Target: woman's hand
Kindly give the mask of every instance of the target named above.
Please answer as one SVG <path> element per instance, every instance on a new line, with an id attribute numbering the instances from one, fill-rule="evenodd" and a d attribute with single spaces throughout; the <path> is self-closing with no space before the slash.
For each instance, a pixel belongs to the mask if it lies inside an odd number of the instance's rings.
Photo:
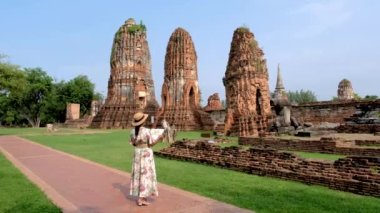
<path id="1" fill-rule="evenodd" d="M 131 145 L 135 146 L 136 144 L 136 139 L 135 138 L 131 138 L 130 143 Z"/>

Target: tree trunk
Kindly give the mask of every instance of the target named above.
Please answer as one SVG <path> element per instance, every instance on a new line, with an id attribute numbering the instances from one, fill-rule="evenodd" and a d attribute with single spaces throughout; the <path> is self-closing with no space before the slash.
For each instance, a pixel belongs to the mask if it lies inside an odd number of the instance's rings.
<path id="1" fill-rule="evenodd" d="M 38 128 L 40 127 L 41 120 L 40 117 L 37 117 L 36 120 L 35 127 Z"/>
<path id="2" fill-rule="evenodd" d="M 30 125 L 34 128 L 35 126 L 35 122 L 32 120 L 34 119 L 32 119 L 28 116 L 24 115 L 20 115 L 25 118 L 26 118 Z"/>

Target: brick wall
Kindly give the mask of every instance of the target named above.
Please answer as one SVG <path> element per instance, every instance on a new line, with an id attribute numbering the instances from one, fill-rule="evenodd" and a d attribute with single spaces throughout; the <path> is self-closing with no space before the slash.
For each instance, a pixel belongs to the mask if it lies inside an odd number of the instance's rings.
<path id="1" fill-rule="evenodd" d="M 332 154 L 352 155 L 363 156 L 369 156 L 380 157 L 380 148 L 378 149 L 371 148 L 365 147 L 357 147 L 365 144 L 356 141 L 354 142 L 346 142 L 338 138 L 322 138 L 319 140 L 303 140 L 291 139 L 269 138 L 247 137 L 239 137 L 239 144 L 242 145 L 261 146 L 265 146 L 280 150 L 302 151 L 309 152 L 314 152 Z M 373 143 L 380 142 L 375 140 Z"/>
<path id="2" fill-rule="evenodd" d="M 219 146 L 209 144 L 205 142 L 194 143 L 177 141 L 169 147 L 164 149 L 159 152 L 155 152 L 158 156 L 203 163 L 253 174 L 265 176 L 269 176 L 298 181 L 309 184 L 316 184 L 326 186 L 333 189 L 347 191 L 358 194 L 380 197 L 380 157 L 350 157 L 338 160 L 333 163 L 329 163 L 316 161 L 310 161 L 299 158 L 292 154 L 269 149 L 250 148 L 249 150 L 241 150 L 237 147 L 220 148 Z"/>
<path id="3" fill-rule="evenodd" d="M 380 146 L 380 140 L 355 140 L 355 144 L 359 146 Z"/>
<path id="4" fill-rule="evenodd" d="M 348 118 L 355 114 L 358 108 L 364 108 L 368 107 L 377 108 L 380 106 L 380 99 L 372 101 L 358 101 L 354 100 L 338 101 L 326 101 L 309 103 L 296 106 L 292 106 L 291 113 L 292 116 L 302 123 L 306 122 L 310 122 L 314 124 L 319 124 L 325 122 L 341 124 L 345 122 L 345 118 Z"/>
<path id="5" fill-rule="evenodd" d="M 340 133 L 371 133 L 380 132 L 380 124 L 344 124 L 346 125 L 341 125 L 335 128 L 336 131 Z"/>
<path id="6" fill-rule="evenodd" d="M 306 122 L 310 122 L 314 124 L 319 124 L 324 122 L 335 123 L 341 124 L 345 122 L 344 118 L 349 117 L 354 114 L 356 110 L 355 106 L 356 106 L 354 102 L 334 102 L 318 102 L 310 104 L 306 104 L 297 106 L 292 106 L 291 112 L 291 116 L 295 117 L 298 121 L 302 123 Z"/>

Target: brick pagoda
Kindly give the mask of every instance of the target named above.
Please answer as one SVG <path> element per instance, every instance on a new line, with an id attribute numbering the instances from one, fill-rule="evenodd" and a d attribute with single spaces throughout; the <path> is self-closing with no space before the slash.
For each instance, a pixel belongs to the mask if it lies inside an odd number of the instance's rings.
<path id="1" fill-rule="evenodd" d="M 354 93 L 351 82 L 349 80 L 345 79 L 344 79 L 339 83 L 338 88 L 337 94 L 338 96 L 338 100 L 350 100 L 354 99 Z"/>
<path id="2" fill-rule="evenodd" d="M 209 96 L 208 101 L 206 107 L 204 107 L 204 111 L 208 112 L 209 111 L 222 110 L 224 109 L 218 93 L 214 93 L 213 95 Z"/>
<path id="3" fill-rule="evenodd" d="M 164 81 L 162 88 L 162 107 L 158 114 L 158 118 L 157 122 L 159 122 L 163 119 L 166 119 L 170 125 L 174 125 L 179 130 L 198 130 L 202 127 L 199 112 L 200 108 L 200 91 L 198 87 L 197 60 L 197 56 L 191 36 L 187 31 L 181 28 L 177 28 L 172 34 L 168 43 L 166 52 L 164 70 L 165 70 Z"/>
<path id="4" fill-rule="evenodd" d="M 226 92 L 227 112 L 225 123 L 225 133 L 230 135 L 245 136 L 255 136 L 264 135 L 267 130 L 268 118 L 271 113 L 268 80 L 268 73 L 263 51 L 258 46 L 258 44 L 253 35 L 248 28 L 242 27 L 235 30 L 233 35 L 227 68 L 223 80 Z"/>
<path id="5" fill-rule="evenodd" d="M 146 27 L 142 23 L 138 24 L 131 17 L 122 25 L 116 33 L 114 38 L 110 61 L 111 73 L 108 83 L 108 93 L 104 104 L 93 120 L 91 126 L 101 128 L 125 128 L 130 127 L 134 113 L 138 111 L 142 111 L 153 116 L 158 107 L 155 96 L 151 70 L 151 59 L 147 40 Z"/>

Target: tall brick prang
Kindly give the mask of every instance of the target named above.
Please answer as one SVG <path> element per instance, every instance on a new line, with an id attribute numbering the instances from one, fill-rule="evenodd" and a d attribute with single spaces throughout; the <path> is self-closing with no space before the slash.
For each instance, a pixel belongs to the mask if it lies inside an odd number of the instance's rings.
<path id="1" fill-rule="evenodd" d="M 169 40 L 166 52 L 164 70 L 165 70 L 164 81 L 162 88 L 162 107 L 158 114 L 158 122 L 163 119 L 166 119 L 171 125 L 175 125 L 178 130 L 197 130 L 201 129 L 201 124 L 199 112 L 200 108 L 200 91 L 198 85 L 197 62 L 197 56 L 191 36 L 187 31 L 181 28 L 177 28 L 172 34 Z"/>
<path id="2" fill-rule="evenodd" d="M 263 52 L 258 46 L 258 44 L 253 35 L 248 28 L 242 27 L 235 30 L 233 35 L 227 68 L 223 82 L 226 90 L 227 112 L 225 123 L 225 130 L 226 134 L 242 136 L 247 136 L 251 135 L 256 136 L 264 134 L 267 130 L 268 118 L 271 114 L 267 67 Z"/>
<path id="3" fill-rule="evenodd" d="M 151 70 L 151 58 L 147 40 L 146 27 L 142 23 L 138 24 L 131 18 L 122 25 L 116 33 L 114 38 L 110 60 L 111 74 L 108 83 L 108 94 L 105 103 L 93 120 L 92 127 L 109 128 L 126 128 L 131 126 L 132 118 L 135 112 L 142 111 L 151 115 L 154 115 L 158 105 L 155 98 L 154 87 Z"/>

